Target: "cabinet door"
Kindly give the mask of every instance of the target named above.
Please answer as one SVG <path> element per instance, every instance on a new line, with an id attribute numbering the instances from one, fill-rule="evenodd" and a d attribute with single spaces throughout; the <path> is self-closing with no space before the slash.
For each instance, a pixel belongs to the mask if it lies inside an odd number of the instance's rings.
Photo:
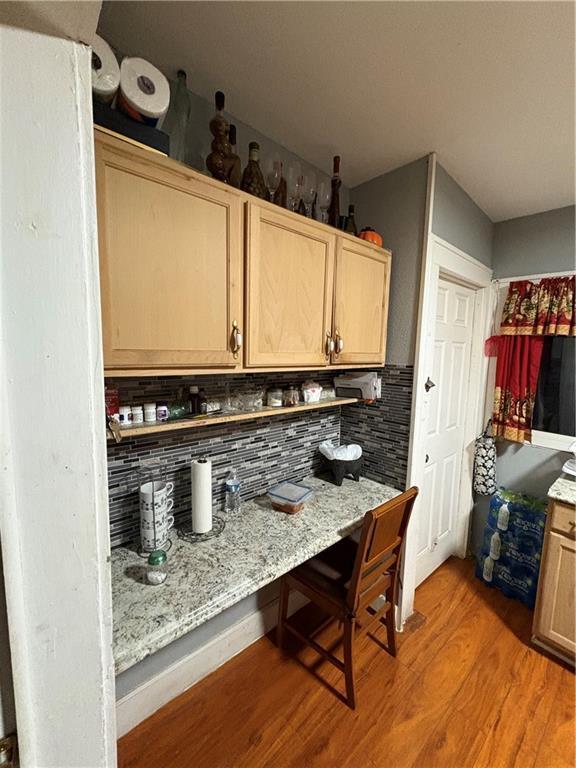
<path id="1" fill-rule="evenodd" d="M 364 244 L 359 239 L 357 243 L 339 237 L 337 248 L 334 324 L 335 351 L 333 357 L 333 364 L 383 364 L 385 357 L 391 260 L 391 253 Z"/>
<path id="2" fill-rule="evenodd" d="M 247 268 L 247 330 L 246 365 L 253 367 L 324 366 L 330 361 L 326 349 L 327 335 L 331 330 L 335 237 L 323 227 L 307 221 L 302 217 L 268 206 L 249 203 L 248 208 Z"/>
<path id="3" fill-rule="evenodd" d="M 241 356 L 233 353 L 232 322 L 242 323 L 242 199 L 173 162 L 131 147 L 120 141 L 109 139 L 96 145 L 97 191 L 105 368 L 109 369 L 130 368 L 234 367 L 241 364 Z"/>
<path id="4" fill-rule="evenodd" d="M 542 562 L 538 598 L 535 633 L 540 638 L 551 641 L 554 645 L 574 655 L 576 651 L 576 607 L 575 603 L 576 585 L 576 540 L 552 531 L 546 534 L 544 554 Z"/>

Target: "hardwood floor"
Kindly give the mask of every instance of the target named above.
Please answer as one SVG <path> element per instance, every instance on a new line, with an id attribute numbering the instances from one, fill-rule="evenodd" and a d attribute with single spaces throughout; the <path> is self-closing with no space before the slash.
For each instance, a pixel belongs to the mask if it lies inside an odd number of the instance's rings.
<path id="1" fill-rule="evenodd" d="M 541 654 L 528 645 L 533 614 L 521 605 L 486 587 L 473 577 L 472 562 L 451 559 L 418 588 L 416 596 L 417 615 L 398 638 L 399 654 L 394 660 L 369 636 L 359 646 L 358 663 L 357 710 L 351 712 L 327 686 L 344 690 L 340 673 L 308 649 L 293 647 L 299 658 L 282 654 L 267 636 L 166 706 L 118 742 L 119 768 L 144 768 L 152 765 L 167 768 L 312 768 L 434 768 L 573 768 L 575 764 L 575 693 L 573 672 Z M 333 642 L 337 634 L 333 626 L 320 635 L 323 643 Z M 305 608 L 299 620 L 309 623 L 312 614 Z M 385 627 L 376 636 L 385 643 Z"/>

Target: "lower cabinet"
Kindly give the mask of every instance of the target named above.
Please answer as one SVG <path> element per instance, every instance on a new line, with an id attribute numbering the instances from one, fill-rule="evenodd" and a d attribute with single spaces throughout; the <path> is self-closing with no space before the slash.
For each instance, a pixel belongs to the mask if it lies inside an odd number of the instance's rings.
<path id="1" fill-rule="evenodd" d="M 576 654 L 576 512 L 575 506 L 552 500 L 549 506 L 533 630 L 534 639 L 541 645 L 546 646 L 550 651 L 573 661 Z"/>

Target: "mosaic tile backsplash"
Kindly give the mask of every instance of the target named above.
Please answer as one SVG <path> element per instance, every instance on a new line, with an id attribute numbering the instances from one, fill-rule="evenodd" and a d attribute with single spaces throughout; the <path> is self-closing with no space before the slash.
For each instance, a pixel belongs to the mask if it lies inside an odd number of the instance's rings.
<path id="1" fill-rule="evenodd" d="M 363 474 L 368 478 L 385 483 L 400 490 L 406 489 L 411 411 L 413 376 L 413 366 L 387 366 L 378 373 L 382 376 L 382 398 L 372 405 L 359 404 L 352 406 L 346 406 L 341 409 L 341 442 L 346 443 L 357 443 L 362 446 L 364 459 Z"/>
<path id="2" fill-rule="evenodd" d="M 319 411 L 303 412 L 226 425 L 217 425 L 179 432 L 130 438 L 125 436 L 120 444 L 108 443 L 108 471 L 111 541 L 112 547 L 129 543 L 137 537 L 139 524 L 138 478 L 136 471 L 141 460 L 160 457 L 168 460 L 168 480 L 174 482 L 174 511 L 177 524 L 190 514 L 190 461 L 204 456 L 213 460 L 213 498 L 215 511 L 223 508 L 224 484 L 228 470 L 233 467 L 238 471 L 243 499 L 249 499 L 264 493 L 272 484 L 285 480 L 300 480 L 316 471 L 322 462 L 317 447 L 324 440 L 360 443 L 364 448 L 366 476 L 404 489 L 407 462 L 411 396 L 412 369 L 389 367 L 378 371 L 383 377 L 383 399 L 373 406 L 358 405 Z M 187 393 L 190 385 L 195 384 L 205 389 L 208 398 L 222 396 L 228 384 L 231 392 L 247 392 L 259 388 L 299 386 L 310 377 L 326 386 L 333 386 L 334 371 L 131 379 L 107 379 L 106 384 L 118 388 L 122 404 L 142 404 L 149 401 L 168 401 L 177 399 L 180 392 Z"/>

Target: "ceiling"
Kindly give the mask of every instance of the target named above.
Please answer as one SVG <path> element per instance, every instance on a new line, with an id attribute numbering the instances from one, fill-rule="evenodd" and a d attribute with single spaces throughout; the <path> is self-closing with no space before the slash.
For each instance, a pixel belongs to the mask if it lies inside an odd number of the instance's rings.
<path id="1" fill-rule="evenodd" d="M 494 221 L 574 204 L 574 4 L 570 2 L 162 2 L 113 2 L 104 3 L 98 32 L 122 51 L 147 58 L 172 78 L 178 68 L 187 69 L 189 88 L 211 100 L 216 89 L 225 91 L 230 112 L 322 169 L 330 170 L 332 154 L 341 153 L 343 181 L 352 187 L 435 150 L 442 165 Z"/>

